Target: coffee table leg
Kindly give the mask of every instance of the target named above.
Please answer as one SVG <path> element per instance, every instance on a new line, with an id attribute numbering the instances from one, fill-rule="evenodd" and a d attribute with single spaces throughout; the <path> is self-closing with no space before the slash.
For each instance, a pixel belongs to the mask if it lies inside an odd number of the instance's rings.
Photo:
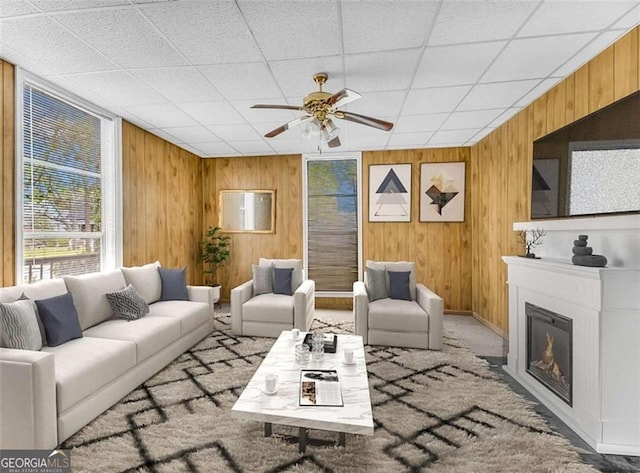
<path id="1" fill-rule="evenodd" d="M 264 436 L 266 437 L 270 437 L 272 434 L 272 423 L 268 422 L 265 422 L 264 427 Z"/>
<path id="2" fill-rule="evenodd" d="M 299 452 L 301 453 L 305 453 L 306 451 L 306 447 L 308 440 L 308 431 L 306 428 L 300 427 L 299 430 Z"/>
<path id="3" fill-rule="evenodd" d="M 339 435 L 338 446 L 345 447 L 346 445 L 346 434 L 343 432 L 339 432 Z"/>

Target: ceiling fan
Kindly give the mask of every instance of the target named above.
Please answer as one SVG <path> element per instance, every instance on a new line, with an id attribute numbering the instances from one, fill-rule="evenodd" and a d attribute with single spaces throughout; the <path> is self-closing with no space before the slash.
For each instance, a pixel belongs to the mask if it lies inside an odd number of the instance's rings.
<path id="1" fill-rule="evenodd" d="M 380 129 L 389 132 L 395 124 L 374 118 L 346 111 L 339 110 L 340 107 L 361 98 L 360 94 L 352 90 L 345 88 L 334 94 L 323 91 L 323 87 L 329 76 L 325 73 L 317 73 L 312 77 L 320 89 L 310 93 L 304 97 L 303 106 L 259 104 L 254 105 L 250 108 L 275 109 L 282 109 L 306 112 L 304 115 L 280 126 L 264 135 L 268 138 L 272 138 L 292 128 L 306 124 L 303 134 L 306 139 L 319 134 L 321 142 L 327 143 L 329 148 L 339 147 L 341 143 L 339 137 L 339 128 L 334 124 L 332 117 Z"/>

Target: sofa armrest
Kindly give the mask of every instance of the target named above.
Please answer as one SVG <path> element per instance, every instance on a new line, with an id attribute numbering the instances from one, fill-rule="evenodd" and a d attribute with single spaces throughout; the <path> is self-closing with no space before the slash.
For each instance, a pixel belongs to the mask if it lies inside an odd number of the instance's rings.
<path id="1" fill-rule="evenodd" d="M 250 299 L 253 295 L 253 281 L 252 279 L 232 289 L 230 293 L 231 319 L 231 329 L 233 334 L 242 335 L 242 305 Z"/>
<path id="2" fill-rule="evenodd" d="M 0 348 L 0 450 L 13 449 L 53 449 L 58 445 L 57 427 L 56 388 L 54 354 L 43 352 Z"/>
<path id="3" fill-rule="evenodd" d="M 354 320 L 355 326 L 354 328 L 355 334 L 362 336 L 364 345 L 368 343 L 368 308 L 369 302 L 367 293 L 365 283 L 361 281 L 356 281 L 353 285 L 353 300 Z"/>
<path id="4" fill-rule="evenodd" d="M 294 299 L 294 328 L 298 328 L 302 331 L 308 331 L 313 319 L 315 311 L 315 281 L 311 280 L 304 280 L 296 290 L 293 295 Z"/>
<path id="5" fill-rule="evenodd" d="M 438 350 L 442 349 L 443 323 L 443 299 L 432 291 L 422 284 L 416 284 L 416 301 L 427 313 L 429 317 L 429 330 L 428 334 L 429 342 L 429 349 Z"/>
<path id="6" fill-rule="evenodd" d="M 212 317 L 214 313 L 215 297 L 214 288 L 209 286 L 187 286 L 187 296 L 189 301 L 198 302 L 203 302 L 208 304 L 210 309 L 210 314 Z"/>

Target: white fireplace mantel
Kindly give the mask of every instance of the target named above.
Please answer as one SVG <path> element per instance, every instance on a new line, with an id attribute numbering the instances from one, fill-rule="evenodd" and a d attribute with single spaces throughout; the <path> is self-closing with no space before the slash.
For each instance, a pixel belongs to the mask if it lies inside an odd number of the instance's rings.
<path id="1" fill-rule="evenodd" d="M 601 453 L 640 455 L 640 270 L 633 268 L 608 267 L 604 268 L 592 268 L 572 265 L 568 260 L 537 260 L 509 256 L 502 259 L 508 266 L 509 304 L 509 347 L 508 362 L 504 369 L 596 450 Z M 573 401 L 571 407 L 527 373 L 526 358 L 527 328 L 525 310 L 526 301 L 571 319 L 573 324 Z"/>

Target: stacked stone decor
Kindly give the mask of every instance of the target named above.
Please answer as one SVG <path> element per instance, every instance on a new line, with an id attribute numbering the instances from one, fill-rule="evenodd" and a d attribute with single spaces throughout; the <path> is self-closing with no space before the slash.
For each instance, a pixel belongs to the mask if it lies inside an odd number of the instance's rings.
<path id="1" fill-rule="evenodd" d="M 591 247 L 587 246 L 588 235 L 579 235 L 577 240 L 574 240 L 573 255 L 572 260 L 573 264 L 577 265 L 595 267 L 603 267 L 607 265 L 607 260 L 605 256 L 592 254 L 593 250 Z"/>

